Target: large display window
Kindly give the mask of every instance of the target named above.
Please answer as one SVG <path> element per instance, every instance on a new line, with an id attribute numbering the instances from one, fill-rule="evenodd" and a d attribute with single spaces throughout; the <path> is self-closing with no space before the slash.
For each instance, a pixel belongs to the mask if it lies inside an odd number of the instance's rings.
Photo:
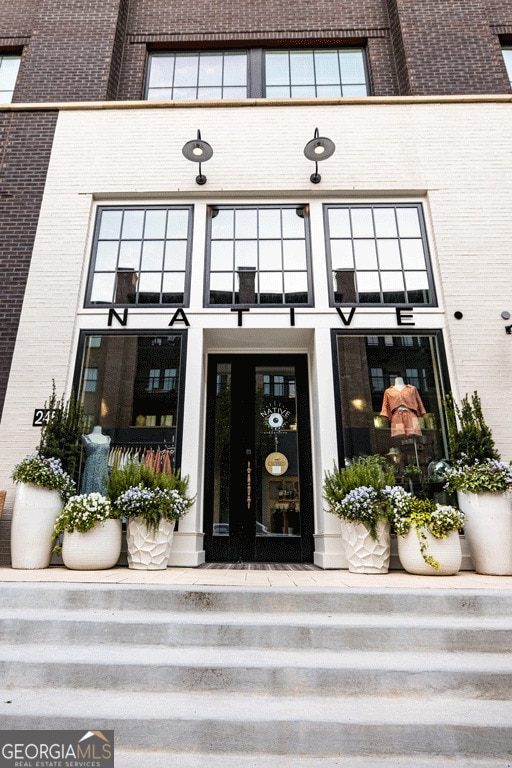
<path id="1" fill-rule="evenodd" d="M 185 333 L 161 334 L 130 334 L 126 333 L 104 334 L 82 332 L 77 377 L 77 389 L 79 401 L 84 405 L 87 433 L 95 427 L 101 427 L 102 432 L 110 437 L 112 445 L 128 451 L 145 447 L 168 449 L 176 461 L 179 450 L 181 428 L 180 416 L 184 382 L 184 355 Z"/>
<path id="2" fill-rule="evenodd" d="M 447 457 L 447 438 L 443 415 L 442 401 L 446 390 L 444 358 L 441 335 L 435 332 L 410 335 L 384 334 L 336 334 L 335 340 L 339 378 L 340 430 L 342 437 L 341 457 L 348 461 L 357 456 L 379 454 L 394 464 L 397 481 L 420 488 L 436 478 L 440 460 Z"/>

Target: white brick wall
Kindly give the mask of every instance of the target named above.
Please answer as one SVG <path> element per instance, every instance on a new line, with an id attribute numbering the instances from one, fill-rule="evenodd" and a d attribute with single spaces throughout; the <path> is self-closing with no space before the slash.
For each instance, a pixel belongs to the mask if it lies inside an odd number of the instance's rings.
<path id="1" fill-rule="evenodd" d="M 415 311 L 416 328 L 444 328 L 452 388 L 458 397 L 477 388 L 503 458 L 512 458 L 512 415 L 507 403 L 512 397 L 512 336 L 506 336 L 501 311 L 512 311 L 512 154 L 512 104 L 505 100 L 380 101 L 369 99 L 363 103 L 303 105 L 191 106 L 77 109 L 69 106 L 60 112 L 0 433 L 0 487 L 12 488 L 8 479 L 13 463 L 36 446 L 40 434 L 31 425 L 34 408 L 43 405 L 54 377 L 59 394 L 71 386 L 79 327 L 106 328 L 106 312 L 82 309 L 96 202 L 143 201 L 151 202 L 175 200 L 196 203 L 196 229 L 193 304 L 187 314 L 195 328 L 236 328 L 234 312 L 202 309 L 204 206 L 207 202 L 270 199 L 318 203 L 324 200 L 423 200 L 440 307 Z M 303 148 L 316 128 L 336 142 L 336 154 L 320 166 L 322 182 L 315 186 L 308 181 L 314 165 L 303 156 Z M 316 307 L 297 312 L 297 329 L 340 327 L 339 319 L 327 305 L 325 283 L 315 288 Z M 198 167 L 182 157 L 181 146 L 196 135 L 197 127 L 215 151 L 212 159 L 202 168 L 209 180 L 204 188 L 194 184 Z M 394 309 L 357 311 L 352 328 L 396 328 Z M 247 329 L 288 327 L 287 312 L 271 310 L 251 313 L 243 319 Z M 131 311 L 131 328 L 166 328 L 171 312 Z M 326 268 L 315 263 L 316 283 Z M 315 255 L 323 259 L 323 243 L 317 242 Z M 453 318 L 456 309 L 465 313 L 462 321 Z"/>

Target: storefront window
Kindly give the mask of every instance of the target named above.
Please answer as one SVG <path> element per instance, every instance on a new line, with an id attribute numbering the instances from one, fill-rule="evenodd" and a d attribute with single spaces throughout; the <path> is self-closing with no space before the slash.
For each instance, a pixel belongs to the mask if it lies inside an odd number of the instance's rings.
<path id="1" fill-rule="evenodd" d="M 442 412 L 443 389 L 440 356 L 440 340 L 437 334 L 374 336 L 341 334 L 336 337 L 344 459 L 349 461 L 356 456 L 379 454 L 394 465 L 397 481 L 416 491 L 425 489 L 436 477 L 435 467 L 439 460 L 447 457 L 447 443 Z"/>
<path id="2" fill-rule="evenodd" d="M 83 345 L 78 392 L 80 401 L 84 406 L 87 432 L 97 425 L 112 438 L 112 445 L 129 448 L 148 446 L 171 449 L 174 454 L 177 447 L 182 381 L 183 334 L 176 334 L 163 336 L 115 334 L 93 335 L 85 333 L 82 340 Z"/>

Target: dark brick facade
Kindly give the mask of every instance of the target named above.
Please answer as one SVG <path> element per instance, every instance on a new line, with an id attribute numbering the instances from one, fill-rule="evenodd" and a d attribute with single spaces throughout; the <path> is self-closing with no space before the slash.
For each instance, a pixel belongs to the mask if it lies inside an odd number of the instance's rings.
<path id="1" fill-rule="evenodd" d="M 489 12 L 488 3 L 475 0 L 425 0 L 421 3 L 408 0 L 388 0 L 388 5 L 400 95 L 492 94 L 509 92 L 510 88 L 500 49 L 500 41 L 492 25 L 505 16 L 512 22 L 512 9 L 509 2 L 492 3 L 492 16 Z"/>
<path id="2" fill-rule="evenodd" d="M 12 356 L 14 348 L 25 287 L 30 264 L 32 250 L 58 112 L 2 112 L 0 116 L 0 145 L 2 150 L 0 169 L 0 271 L 2 275 L 2 299 L 0 306 L 0 413 L 4 401 Z"/>

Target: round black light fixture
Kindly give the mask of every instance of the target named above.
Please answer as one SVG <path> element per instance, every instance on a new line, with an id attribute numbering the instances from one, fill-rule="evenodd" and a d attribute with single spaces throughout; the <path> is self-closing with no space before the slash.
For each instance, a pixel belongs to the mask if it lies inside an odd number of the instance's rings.
<path id="1" fill-rule="evenodd" d="M 318 162 L 327 159 L 333 155 L 336 148 L 334 143 L 330 138 L 324 137 L 320 137 L 318 128 L 316 128 L 314 134 L 314 138 L 308 142 L 304 148 L 304 154 L 308 160 L 315 161 L 315 172 L 310 177 L 311 183 L 320 183 L 321 177 L 318 171 Z"/>
<path id="2" fill-rule="evenodd" d="M 197 132 L 197 138 L 186 143 L 182 148 L 182 152 L 186 159 L 199 163 L 199 174 L 196 178 L 196 183 L 202 185 L 206 183 L 207 178 L 202 174 L 201 167 L 201 163 L 209 160 L 213 154 L 213 150 L 210 144 L 201 139 L 201 134 L 199 129 Z"/>

